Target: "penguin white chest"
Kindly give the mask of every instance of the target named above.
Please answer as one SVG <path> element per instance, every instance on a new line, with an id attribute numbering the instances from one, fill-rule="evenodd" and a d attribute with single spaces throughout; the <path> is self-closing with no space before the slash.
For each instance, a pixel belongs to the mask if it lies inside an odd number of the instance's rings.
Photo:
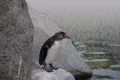
<path id="1" fill-rule="evenodd" d="M 48 51 L 47 55 L 45 60 L 46 64 L 49 64 L 53 62 L 56 58 L 59 51 L 61 41 L 55 41 L 55 42 Z"/>

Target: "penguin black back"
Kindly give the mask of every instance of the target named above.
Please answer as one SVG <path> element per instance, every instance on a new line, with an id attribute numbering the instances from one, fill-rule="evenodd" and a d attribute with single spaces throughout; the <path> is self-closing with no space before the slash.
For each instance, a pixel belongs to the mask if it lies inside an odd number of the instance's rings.
<path id="1" fill-rule="evenodd" d="M 39 60 L 39 64 L 42 65 L 45 63 L 44 61 L 47 55 L 48 50 L 54 43 L 53 37 L 50 37 L 43 45 L 40 51 Z"/>

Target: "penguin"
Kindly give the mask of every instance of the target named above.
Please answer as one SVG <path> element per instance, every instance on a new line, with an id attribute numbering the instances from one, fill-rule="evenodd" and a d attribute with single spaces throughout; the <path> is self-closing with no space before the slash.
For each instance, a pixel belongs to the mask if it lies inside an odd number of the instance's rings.
<path id="1" fill-rule="evenodd" d="M 65 32 L 61 31 L 60 31 L 56 33 L 52 36 L 45 42 L 41 48 L 39 56 L 39 64 L 44 66 L 42 67 L 48 72 L 53 72 L 51 71 L 58 69 L 54 67 L 53 68 L 52 61 L 53 63 L 56 59 L 58 53 L 60 49 L 61 43 L 63 39 L 70 39 L 70 38 Z"/>

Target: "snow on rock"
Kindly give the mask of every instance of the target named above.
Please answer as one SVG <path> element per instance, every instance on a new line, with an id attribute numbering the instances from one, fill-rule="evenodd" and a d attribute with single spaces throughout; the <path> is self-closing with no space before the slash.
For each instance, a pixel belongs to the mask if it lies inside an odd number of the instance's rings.
<path id="1" fill-rule="evenodd" d="M 33 71 L 32 76 L 32 80 L 75 80 L 71 73 L 68 72 L 63 69 L 54 70 L 53 72 L 47 72 L 41 69 L 37 69 Z"/>

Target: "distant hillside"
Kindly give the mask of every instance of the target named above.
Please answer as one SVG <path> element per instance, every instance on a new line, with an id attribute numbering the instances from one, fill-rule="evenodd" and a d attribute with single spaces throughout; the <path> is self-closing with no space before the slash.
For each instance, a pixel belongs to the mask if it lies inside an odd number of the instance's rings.
<path id="1" fill-rule="evenodd" d="M 52 19 L 54 23 L 58 26 L 62 28 L 71 35 L 72 39 L 73 39 L 76 41 L 87 41 L 91 40 L 104 41 L 112 43 L 119 43 L 120 45 L 120 36 L 119 38 L 120 32 L 120 4 L 119 6 L 120 1 L 118 0 L 91 0 L 93 1 L 85 0 L 69 0 L 69 2 L 66 0 L 50 0 L 52 1 L 46 0 L 48 1 L 40 0 L 27 0 L 28 3 L 35 9 L 39 9 L 39 10 L 47 15 L 47 18 Z"/>
<path id="2" fill-rule="evenodd" d="M 58 26 L 62 28 L 71 35 L 72 38 L 77 41 L 85 41 L 92 40 L 103 41 L 113 43 L 120 43 L 120 36 L 119 38 L 120 32 L 120 14 L 119 16 L 120 11 L 117 9 L 113 10 L 97 10 L 99 11 L 95 10 L 91 11 L 90 10 L 86 11 L 67 11 L 69 12 L 65 11 L 61 12 L 59 11 L 54 12 L 50 13 L 52 12 L 47 12 L 50 19 L 52 19 L 54 23 Z"/>

